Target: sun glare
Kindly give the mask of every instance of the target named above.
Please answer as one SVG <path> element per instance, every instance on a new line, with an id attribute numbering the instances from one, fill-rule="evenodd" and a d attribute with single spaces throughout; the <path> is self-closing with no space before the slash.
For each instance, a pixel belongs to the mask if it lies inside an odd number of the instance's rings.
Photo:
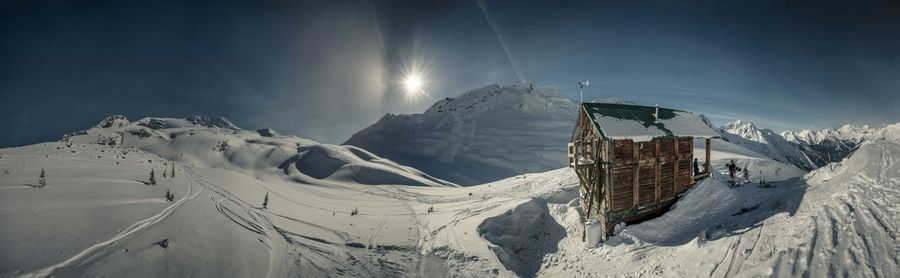
<path id="1" fill-rule="evenodd" d="M 403 82 L 405 88 L 408 94 L 416 94 L 422 91 L 422 87 L 423 83 L 421 77 L 416 74 L 411 74 L 405 78 Z"/>

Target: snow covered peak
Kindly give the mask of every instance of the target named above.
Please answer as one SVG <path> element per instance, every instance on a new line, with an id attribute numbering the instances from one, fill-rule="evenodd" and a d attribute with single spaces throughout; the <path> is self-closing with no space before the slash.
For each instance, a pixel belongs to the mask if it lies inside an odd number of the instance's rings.
<path id="1" fill-rule="evenodd" d="M 721 128 L 725 129 L 738 128 L 743 128 L 758 129 L 752 122 L 748 121 L 741 120 L 737 120 L 729 123 L 727 123 Z"/>
<path id="2" fill-rule="evenodd" d="M 865 133 L 871 128 L 867 125 L 859 126 L 848 124 L 839 128 L 837 131 L 838 132 L 842 134 L 854 134 Z"/>
<path id="3" fill-rule="evenodd" d="M 220 116 L 190 116 L 184 119 L 172 118 L 158 118 L 150 117 L 144 118 L 136 122 L 139 125 L 155 130 L 159 129 L 172 128 L 195 127 L 221 128 L 225 129 L 242 130 L 225 118 Z"/>
<path id="4" fill-rule="evenodd" d="M 447 97 L 438 101 L 425 111 L 424 115 L 431 115 L 449 113 L 476 114 L 495 109 L 503 109 L 516 110 L 531 114 L 542 114 L 557 118 L 563 117 L 577 108 L 577 104 L 569 99 L 561 96 L 553 88 L 536 86 L 529 84 L 519 84 L 502 86 L 498 84 L 493 84 L 467 92 L 456 98 Z"/>
<path id="5" fill-rule="evenodd" d="M 201 126 L 222 128 L 239 130 L 239 128 L 227 119 L 221 116 L 191 116 L 185 119 L 190 122 Z"/>
<path id="6" fill-rule="evenodd" d="M 578 109 L 577 103 L 556 93 L 552 88 L 532 86 L 528 84 L 503 86 L 494 84 L 467 92 L 456 98 L 445 98 L 438 101 L 422 114 L 386 115 L 377 122 L 355 134 L 343 144 L 361 147 L 376 154 L 404 164 L 412 165 L 433 176 L 463 185 L 470 185 L 493 181 L 523 173 L 545 171 L 566 166 L 566 145 L 573 128 Z"/>
<path id="7" fill-rule="evenodd" d="M 785 131 L 782 135 L 786 140 L 797 143 L 809 145 L 826 144 L 836 142 L 840 142 L 844 144 L 851 144 L 855 145 L 867 140 L 900 140 L 900 136 L 891 134 L 891 130 L 896 128 L 897 124 L 890 125 L 879 128 L 873 128 L 867 125 L 860 126 L 847 124 L 837 129 L 829 128 L 818 130 Z"/>
<path id="8" fill-rule="evenodd" d="M 129 121 L 125 116 L 121 115 L 114 115 L 106 118 L 98 123 L 99 124 L 94 127 L 101 128 L 122 127 L 131 123 Z"/>
<path id="9" fill-rule="evenodd" d="M 755 126 L 752 122 L 740 120 L 736 120 L 738 121 L 731 122 L 724 125 L 720 128 L 721 131 L 736 135 L 752 141 L 763 143 L 768 143 L 767 137 L 774 132 L 768 129 L 760 129 Z"/>
<path id="10" fill-rule="evenodd" d="M 760 129 L 751 122 L 747 121 L 738 120 L 720 127 L 721 136 L 726 140 L 754 151 L 778 161 L 792 164 L 804 170 L 811 170 L 819 167 L 825 163 L 824 155 L 816 150 L 803 148 L 797 143 L 788 141 L 781 135 L 775 133 L 769 129 Z M 803 136 L 797 134 L 792 133 L 785 135 L 794 137 Z"/>
<path id="11" fill-rule="evenodd" d="M 261 136 L 266 137 L 274 137 L 281 136 L 281 134 L 270 128 L 266 128 L 262 129 L 259 129 L 255 131 Z"/>

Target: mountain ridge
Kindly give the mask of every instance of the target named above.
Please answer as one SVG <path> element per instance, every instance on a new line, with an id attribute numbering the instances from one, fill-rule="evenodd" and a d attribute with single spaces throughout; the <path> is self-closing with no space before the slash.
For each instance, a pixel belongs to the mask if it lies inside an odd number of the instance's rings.
<path id="1" fill-rule="evenodd" d="M 802 169 L 809 171 L 843 159 L 851 155 L 864 142 L 877 140 L 900 141 L 900 123 L 886 125 L 874 128 L 867 125 L 860 126 L 848 124 L 836 129 L 832 128 L 817 130 L 790 130 L 780 133 L 776 133 L 769 129 L 760 129 L 751 122 L 742 120 L 737 120 L 720 126 L 720 132 L 725 139 L 753 150 L 779 161 L 790 163 Z"/>
<path id="2" fill-rule="evenodd" d="M 362 184 L 398 184 L 422 186 L 456 186 L 451 183 L 430 176 L 414 168 L 402 165 L 380 157 L 358 147 L 324 144 L 291 135 L 282 135 L 269 128 L 254 130 L 243 130 L 221 116 L 194 116 L 178 118 L 146 117 L 133 122 L 120 115 L 113 115 L 106 118 L 93 127 L 64 135 L 60 141 L 68 145 L 77 144 L 94 144 L 137 149 L 158 155 L 166 159 L 204 167 L 231 170 L 254 176 L 289 180 L 307 184 L 338 186 L 350 182 Z"/>
<path id="3" fill-rule="evenodd" d="M 558 94 L 553 88 L 521 85 L 501 85 L 493 84 L 467 92 L 455 98 L 445 98 L 438 101 L 422 113 L 401 115 L 387 114 L 372 125 L 356 133 L 342 144 L 357 146 L 406 165 L 415 165 L 419 169 L 442 179 L 465 185 L 479 184 L 529 172 L 539 172 L 564 167 L 566 159 L 566 143 L 571 135 L 577 113 L 577 103 Z"/>

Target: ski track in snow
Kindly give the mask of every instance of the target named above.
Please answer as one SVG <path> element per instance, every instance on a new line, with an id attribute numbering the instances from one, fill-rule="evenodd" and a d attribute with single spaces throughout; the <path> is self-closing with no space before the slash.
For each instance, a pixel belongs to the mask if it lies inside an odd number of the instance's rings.
<path id="1" fill-rule="evenodd" d="M 218 211 L 224 216 L 243 228 L 260 235 L 260 241 L 268 247 L 270 255 L 268 271 L 265 277 L 289 277 L 293 271 L 291 267 L 293 261 L 305 259 L 313 262 L 311 267 L 322 273 L 329 273 L 335 271 L 329 267 L 341 267 L 337 269 L 353 276 L 367 276 L 366 273 L 380 273 L 372 269 L 366 269 L 366 265 L 347 265 L 346 261 L 336 260 L 340 258 L 354 258 L 348 249 L 354 244 L 348 234 L 306 221 L 259 208 L 242 200 L 225 189 L 206 180 L 194 170 L 188 169 L 191 179 L 222 197 L 214 199 Z M 319 232 L 339 238 L 343 242 L 333 242 L 320 238 L 308 236 L 277 226 L 267 215 L 274 216 L 306 227 L 303 233 Z M 367 249 L 377 249 L 379 237 L 385 226 L 390 223 L 390 219 L 386 218 L 375 226 L 367 241 L 361 247 Z M 325 211 L 334 211 L 328 209 L 311 206 L 302 202 L 295 200 L 288 195 L 267 186 L 262 186 L 275 195 L 283 198 L 292 203 Z M 238 206 L 238 210 L 248 216 L 243 218 L 227 205 Z M 403 215 L 416 215 L 412 212 Z"/>
<path id="2" fill-rule="evenodd" d="M 290 257 L 287 252 L 286 241 L 271 237 L 282 233 L 277 232 L 278 228 L 273 225 L 266 217 L 260 214 L 259 209 L 242 200 L 225 189 L 206 180 L 189 166 L 186 170 L 190 179 L 208 189 L 218 194 L 221 198 L 215 198 L 211 197 L 218 211 L 224 216 L 236 224 L 244 228 L 261 236 L 260 240 L 264 245 L 268 247 L 270 253 L 268 270 L 265 277 L 287 277 L 289 272 L 287 261 Z M 233 210 L 226 204 L 231 204 L 238 207 L 239 210 L 247 215 L 247 218 L 241 216 Z"/>
<path id="3" fill-rule="evenodd" d="M 770 242 L 765 242 L 766 248 L 789 247 L 786 252 L 779 254 L 774 263 L 775 275 L 808 276 L 855 276 L 898 277 L 898 255 L 900 255 L 900 242 L 896 225 L 897 217 L 900 207 L 896 202 L 900 196 L 897 189 L 900 185 L 896 178 L 899 167 L 893 160 L 895 154 L 891 151 L 900 149 L 896 144 L 892 147 L 886 144 L 864 149 L 871 152 L 862 155 L 877 153 L 878 161 L 856 162 L 863 165 L 843 165 L 851 169 L 835 169 L 836 175 L 849 175 L 849 177 L 812 185 L 807 194 L 817 199 L 824 197 L 824 204 L 816 201 L 803 202 L 796 219 L 789 224 L 799 230 L 808 225 L 811 232 L 797 235 L 801 240 L 797 247 L 785 246 L 775 246 Z M 776 235 L 766 235 L 766 241 L 775 241 Z M 813 172 L 810 177 L 822 174 Z M 873 168 L 867 164 L 873 164 L 878 166 Z M 858 171 L 854 167 L 865 167 Z M 824 168 L 817 171 L 829 171 Z M 790 223 L 778 223 L 785 226 Z"/>
<path id="4" fill-rule="evenodd" d="M 185 203 L 197 197 L 203 189 L 198 188 L 195 192 L 193 182 L 189 182 L 188 194 L 183 197 L 157 214 L 135 223 L 113 237 L 105 241 L 93 245 L 64 261 L 30 273 L 24 274 L 23 277 L 49 277 L 58 269 L 70 267 L 80 267 L 96 259 L 103 257 L 113 250 L 116 246 L 165 219 Z"/>

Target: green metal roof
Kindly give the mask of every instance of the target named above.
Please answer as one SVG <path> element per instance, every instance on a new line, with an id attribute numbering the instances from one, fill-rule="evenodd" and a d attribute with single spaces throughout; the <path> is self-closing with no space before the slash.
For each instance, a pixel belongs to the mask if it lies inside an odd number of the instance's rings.
<path id="1" fill-rule="evenodd" d="M 718 137 L 719 135 L 706 121 L 703 117 L 686 111 L 659 107 L 659 115 L 654 116 L 658 107 L 622 104 L 600 103 L 584 103 L 582 107 L 602 136 L 613 139 L 630 139 L 636 141 L 649 141 L 653 138 L 681 136 L 687 137 L 706 138 Z"/>

